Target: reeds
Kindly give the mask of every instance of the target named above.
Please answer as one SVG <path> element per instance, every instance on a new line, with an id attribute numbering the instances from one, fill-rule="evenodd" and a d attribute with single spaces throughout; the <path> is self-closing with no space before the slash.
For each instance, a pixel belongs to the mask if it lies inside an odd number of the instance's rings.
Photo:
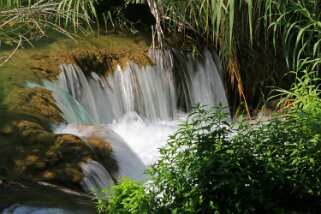
<path id="1" fill-rule="evenodd" d="M 76 31 L 83 28 L 83 26 L 87 26 L 91 31 L 92 27 L 93 22 L 94 23 L 93 19 L 97 19 L 97 14 L 95 4 L 96 6 L 97 0 L 61 0 L 58 5 L 57 10 L 57 12 L 65 15 L 64 17 L 59 17 L 59 21 L 61 21 L 60 19 L 62 18 L 64 23 L 66 27 L 71 26 L 73 26 L 75 32 Z"/>
<path id="2" fill-rule="evenodd" d="M 281 38 L 284 44 L 285 55 L 288 67 L 294 70 L 300 70 L 307 68 L 314 70 L 319 70 L 321 61 L 321 21 L 321 12 L 320 14 L 321 1 L 317 0 L 289 0 L 282 3 L 280 0 L 274 20 L 269 27 L 273 30 L 274 45 L 276 40 Z"/>
<path id="3" fill-rule="evenodd" d="M 163 1 L 158 1 L 162 10 L 162 21 L 164 29 L 171 33 L 179 32 L 187 35 L 193 38 L 200 38 L 210 44 L 215 46 L 218 51 L 225 68 L 229 73 L 231 84 L 237 87 L 240 96 L 246 102 L 242 78 L 247 75 L 245 71 L 240 72 L 240 68 L 238 60 L 243 51 L 237 48 L 247 46 L 246 52 L 251 52 L 252 47 L 259 47 L 264 50 L 264 47 L 274 45 L 275 50 L 283 53 L 288 66 L 288 71 L 306 69 L 319 70 L 321 62 L 321 15 L 320 11 L 321 5 L 321 0 L 214 0 L 188 0 L 184 1 L 174 0 L 165 0 Z"/>
<path id="4" fill-rule="evenodd" d="M 173 33 L 178 32 L 188 35 L 193 38 L 197 38 L 215 46 L 227 71 L 229 72 L 230 80 L 233 86 L 237 87 L 237 90 L 245 103 L 246 103 L 243 84 L 238 64 L 236 53 L 236 42 L 242 38 L 238 38 L 239 35 L 249 37 L 248 41 L 252 43 L 257 32 L 260 26 L 254 26 L 255 21 L 254 18 L 262 17 L 265 11 L 262 11 L 263 5 L 263 1 L 247 0 L 189 0 L 185 1 L 171 0 L 166 0 L 161 2 L 161 6 L 163 9 L 163 18 L 164 28 L 169 32 Z M 268 26 L 269 19 L 266 17 L 266 26 Z M 235 33 L 239 30 L 239 34 Z"/>
<path id="5" fill-rule="evenodd" d="M 92 17 L 95 18 L 96 16 L 94 5 L 95 1 L 85 0 L 81 1 L 77 0 L 65 0 L 61 1 L 47 0 L 34 1 L 28 0 L 29 1 L 17 0 L 15 1 L 7 0 L 8 1 L 0 0 L 0 37 L 2 43 L 13 44 L 13 43 L 18 44 L 20 36 L 25 41 L 29 41 L 46 36 L 47 30 L 60 32 L 71 38 L 75 38 L 72 32 L 80 31 L 85 32 L 90 28 L 93 23 Z"/>

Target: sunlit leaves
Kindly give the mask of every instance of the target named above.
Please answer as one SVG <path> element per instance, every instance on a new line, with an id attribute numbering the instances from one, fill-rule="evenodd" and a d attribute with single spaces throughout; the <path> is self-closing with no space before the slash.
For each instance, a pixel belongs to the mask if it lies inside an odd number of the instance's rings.
<path id="1" fill-rule="evenodd" d="M 297 73 L 296 81 L 292 85 L 290 90 L 280 89 L 276 90 L 278 93 L 277 97 L 281 97 L 280 101 L 278 105 L 283 106 L 291 105 L 292 110 L 303 109 L 301 110 L 307 111 L 312 114 L 319 114 L 321 107 L 321 102 L 320 98 L 321 92 L 318 83 L 320 80 L 316 72 L 309 72 L 307 69 Z M 300 62 L 303 63 L 305 62 Z"/>
<path id="2" fill-rule="evenodd" d="M 162 159 L 152 166 L 150 172 L 155 194 L 159 195 L 155 210 L 161 209 L 187 213 L 210 212 L 218 211 L 227 212 L 280 212 L 300 210 L 315 210 L 317 206 L 311 202 L 305 201 L 312 197 L 316 200 L 320 200 L 321 184 L 318 178 L 319 174 L 315 173 L 320 162 L 319 149 L 321 147 L 320 132 L 317 127 L 320 123 L 315 115 L 321 115 L 316 112 L 297 112 L 290 115 L 280 115 L 274 118 L 268 123 L 251 126 L 241 121 L 236 125 L 230 125 L 222 120 L 225 116 L 219 112 L 210 112 L 198 108 L 182 126 L 182 128 L 170 138 L 167 146 L 161 149 Z M 283 205 L 287 203 L 301 204 L 294 200 L 303 200 L 306 205 L 287 207 Z M 311 99 L 309 104 L 313 105 Z"/>
<path id="3" fill-rule="evenodd" d="M 150 213 L 149 209 L 152 198 L 151 199 L 152 194 L 147 194 L 144 187 L 143 187 L 142 183 L 137 183 L 128 178 L 125 177 L 121 179 L 120 184 L 106 189 L 102 189 L 100 193 L 94 193 L 93 199 L 95 202 L 98 213 L 108 213 L 121 214 L 125 213 L 138 214 L 146 214 Z"/>

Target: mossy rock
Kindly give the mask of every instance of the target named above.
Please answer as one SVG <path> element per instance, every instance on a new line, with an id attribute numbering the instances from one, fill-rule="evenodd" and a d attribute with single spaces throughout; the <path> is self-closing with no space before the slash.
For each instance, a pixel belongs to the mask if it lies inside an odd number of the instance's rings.
<path id="1" fill-rule="evenodd" d="M 111 175 L 112 176 L 118 173 L 119 168 L 118 167 L 117 161 L 112 157 L 112 153 L 113 151 L 110 143 L 107 142 L 103 139 L 96 137 L 88 137 L 90 138 L 86 138 L 85 140 L 93 149 L 98 158 L 100 163 L 106 168 Z M 115 180 L 118 178 L 114 178 Z"/>
<path id="2" fill-rule="evenodd" d="M 11 115 L 8 113 L 0 124 L 0 166 L 3 166 L 9 172 L 8 176 L 13 179 L 17 178 L 36 182 L 39 181 L 44 181 L 58 185 L 81 190 L 80 183 L 84 175 L 79 164 L 91 160 L 95 160 L 101 162 L 110 171 L 116 171 L 118 170 L 116 161 L 111 157 L 112 148 L 101 139 L 92 138 L 85 141 L 76 136 L 68 134 L 54 135 L 47 126 L 42 125 L 43 121 L 39 121 L 29 115 L 18 116 L 15 114 Z"/>

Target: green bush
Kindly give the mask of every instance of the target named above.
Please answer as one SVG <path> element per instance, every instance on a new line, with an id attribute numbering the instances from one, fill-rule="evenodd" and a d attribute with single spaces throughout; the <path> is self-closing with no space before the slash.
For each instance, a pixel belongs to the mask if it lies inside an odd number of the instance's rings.
<path id="1" fill-rule="evenodd" d="M 202 109 L 198 109 L 181 128 L 178 132 L 171 136 L 167 146 L 161 149 L 162 158 L 151 167 L 151 171 L 154 195 L 160 195 L 155 204 L 156 210 L 173 211 L 180 213 L 207 213 L 217 211 L 225 213 L 246 212 L 288 211 L 315 211 L 319 209 L 321 183 L 319 179 L 321 175 L 320 158 L 320 134 L 318 117 L 306 112 L 300 112 L 273 118 L 268 124 L 259 124 L 253 127 L 241 123 L 234 127 L 222 121 L 224 115 L 222 113 L 208 112 Z"/>
<path id="2" fill-rule="evenodd" d="M 300 109 L 306 112 L 312 113 L 317 115 L 321 113 L 321 101 L 320 97 L 321 93 L 319 86 L 320 78 L 318 78 L 318 72 L 309 72 L 306 70 L 296 73 L 297 77 L 290 90 L 278 89 L 277 91 L 279 92 L 277 96 L 283 97 L 280 100 L 279 105 L 287 106 L 291 106 L 291 108 L 295 110 Z M 302 77 L 298 77 L 299 74 Z"/>
<path id="3" fill-rule="evenodd" d="M 282 114 L 275 117 L 267 123 L 251 126 L 243 122 L 239 122 L 231 125 L 224 121 L 225 115 L 216 109 L 207 111 L 199 107 L 170 139 L 165 147 L 160 149 L 161 157 L 148 171 L 151 176 L 147 189 L 127 180 L 112 190 L 108 203 L 108 208 L 111 213 L 169 213 L 225 213 L 298 212 L 310 212 L 314 213 L 321 209 L 321 143 L 320 139 L 321 133 L 319 119 L 321 115 L 309 112 L 297 111 L 289 115 Z"/>
<path id="4" fill-rule="evenodd" d="M 227 122 L 226 115 L 218 108 L 208 110 L 198 107 L 181 126 L 179 130 L 170 137 L 166 146 L 160 149 L 161 158 L 148 169 L 149 178 L 145 187 L 126 180 L 120 186 L 116 186 L 109 194 L 107 209 L 114 212 L 146 213 L 296 213 L 300 212 L 317 213 L 321 208 L 321 107 L 320 91 L 316 84 L 318 80 L 313 73 L 305 71 L 301 78 L 297 78 L 290 91 L 280 91 L 286 95 L 284 102 L 293 102 L 290 111 L 277 114 L 268 122 L 251 125 L 241 119 L 233 123 Z M 107 199 L 101 203 L 106 205 Z"/>
<path id="5" fill-rule="evenodd" d="M 114 186 L 110 188 L 103 189 L 100 194 L 95 194 L 94 199 L 96 202 L 98 212 L 101 213 L 125 214 L 129 213 L 138 214 L 144 214 L 151 213 L 147 211 L 150 206 L 149 201 L 150 203 L 150 196 L 145 192 L 145 188 L 143 187 L 142 183 L 136 183 L 128 178 L 124 177 L 121 180 L 119 185 Z"/>

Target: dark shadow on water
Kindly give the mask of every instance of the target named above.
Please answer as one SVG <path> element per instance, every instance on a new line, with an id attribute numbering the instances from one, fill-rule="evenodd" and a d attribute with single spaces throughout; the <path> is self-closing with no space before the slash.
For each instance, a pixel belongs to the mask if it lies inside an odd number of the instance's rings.
<path id="1" fill-rule="evenodd" d="M 0 186 L 0 212 L 12 206 L 13 205 L 17 205 L 35 208 L 58 208 L 63 210 L 69 213 L 73 213 L 88 214 L 97 213 L 95 208 L 95 204 L 91 201 L 89 197 L 73 194 L 67 193 L 51 188 L 36 184 L 20 186 L 16 184 L 9 185 L 8 183 L 7 187 Z"/>

